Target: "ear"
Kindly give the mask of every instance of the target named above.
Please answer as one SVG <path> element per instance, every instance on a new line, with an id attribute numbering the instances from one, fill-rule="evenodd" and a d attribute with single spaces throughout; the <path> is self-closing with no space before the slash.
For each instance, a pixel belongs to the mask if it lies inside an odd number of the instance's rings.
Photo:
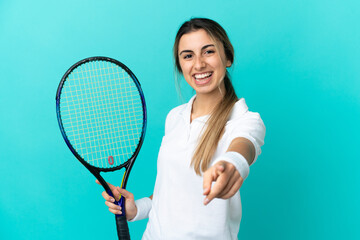
<path id="1" fill-rule="evenodd" d="M 227 60 L 226 65 L 226 67 L 231 67 L 232 66 L 232 62 L 229 60 Z"/>

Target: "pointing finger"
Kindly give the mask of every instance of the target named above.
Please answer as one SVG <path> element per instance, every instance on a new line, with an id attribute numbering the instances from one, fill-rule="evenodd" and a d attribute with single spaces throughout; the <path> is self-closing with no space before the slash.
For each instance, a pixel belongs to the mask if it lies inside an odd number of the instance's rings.
<path id="1" fill-rule="evenodd" d="M 221 193 L 221 192 L 224 188 L 227 182 L 224 176 L 222 175 L 220 175 L 217 179 L 215 183 L 212 187 L 210 192 L 207 196 L 204 201 L 205 206 L 206 205 Z"/>
<path id="2" fill-rule="evenodd" d="M 216 180 L 217 176 L 217 175 L 214 168 L 210 168 L 204 173 L 203 178 L 203 193 L 204 195 L 208 195 L 209 194 L 211 190 L 211 186 L 213 181 Z"/>

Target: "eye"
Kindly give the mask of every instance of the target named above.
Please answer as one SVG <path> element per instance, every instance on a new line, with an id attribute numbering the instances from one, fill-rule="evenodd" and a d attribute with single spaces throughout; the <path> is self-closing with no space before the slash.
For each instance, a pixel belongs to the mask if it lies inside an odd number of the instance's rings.
<path id="1" fill-rule="evenodd" d="M 185 54 L 183 57 L 183 59 L 191 59 L 192 58 L 192 54 Z"/>
<path id="2" fill-rule="evenodd" d="M 214 50 L 211 49 L 207 50 L 203 53 L 206 55 L 210 55 L 216 52 L 215 51 L 215 50 Z"/>

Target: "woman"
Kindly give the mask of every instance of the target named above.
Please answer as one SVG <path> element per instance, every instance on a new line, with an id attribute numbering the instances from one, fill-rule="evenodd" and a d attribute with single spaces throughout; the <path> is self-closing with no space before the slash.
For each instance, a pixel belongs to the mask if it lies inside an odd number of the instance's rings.
<path id="1" fill-rule="evenodd" d="M 121 194 L 126 198 L 126 215 L 129 222 L 149 217 L 149 221 L 142 239 L 237 239 L 241 217 L 241 203 L 239 190 L 249 171 L 249 167 L 257 158 L 261 151 L 265 135 L 265 127 L 258 113 L 249 112 L 244 99 L 238 99 L 236 95 L 227 71 L 234 61 L 234 50 L 224 29 L 217 23 L 209 19 L 196 18 L 184 23 L 177 33 L 174 45 L 174 55 L 177 71 L 182 74 L 189 85 L 195 90 L 196 94 L 189 102 L 171 110 L 167 117 L 165 125 L 165 132 L 159 152 L 155 188 L 152 196 L 135 201 L 133 196 L 130 192 L 111 185 L 115 197 Z M 103 192 L 109 211 L 115 214 L 120 214 L 121 210 L 110 196 Z"/>

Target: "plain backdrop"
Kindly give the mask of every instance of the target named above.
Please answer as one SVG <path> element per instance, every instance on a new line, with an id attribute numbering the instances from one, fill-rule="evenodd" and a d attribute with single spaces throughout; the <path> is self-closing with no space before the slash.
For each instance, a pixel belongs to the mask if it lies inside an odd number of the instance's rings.
<path id="1" fill-rule="evenodd" d="M 241 188 L 243 215 L 238 239 L 359 239 L 360 193 L 359 123 L 360 119 L 360 4 L 358 0 L 232 0 L 184 0 L 180 1 L 142 0 L 74 0 L 50 1 L 0 0 L 0 235 L 0 239 L 116 239 L 114 216 L 108 212 L 101 195 L 102 188 L 96 184 L 93 176 L 76 160 L 67 147 L 59 131 L 55 108 L 55 93 L 61 77 L 73 63 L 90 56 L 108 56 L 123 62 L 135 73 L 142 85 L 148 109 L 148 126 L 144 144 L 129 179 L 128 188 L 138 198 L 151 195 L 156 177 L 156 159 L 164 128 L 165 117 L 170 109 L 188 100 L 193 93 L 183 84 L 184 101 L 179 100 L 174 81 L 172 46 L 177 30 L 182 23 L 192 17 L 207 17 L 217 21 L 227 30 L 236 52 L 236 60 L 231 73 L 238 96 L 245 98 L 250 110 L 261 114 L 267 130 L 263 152 L 251 169 L 249 177 Z M 129 224 L 133 239 L 140 239 L 148 221 L 144 220 Z M 118 185 L 121 181 L 121 174 L 111 173 L 105 175 L 106 180 Z"/>

